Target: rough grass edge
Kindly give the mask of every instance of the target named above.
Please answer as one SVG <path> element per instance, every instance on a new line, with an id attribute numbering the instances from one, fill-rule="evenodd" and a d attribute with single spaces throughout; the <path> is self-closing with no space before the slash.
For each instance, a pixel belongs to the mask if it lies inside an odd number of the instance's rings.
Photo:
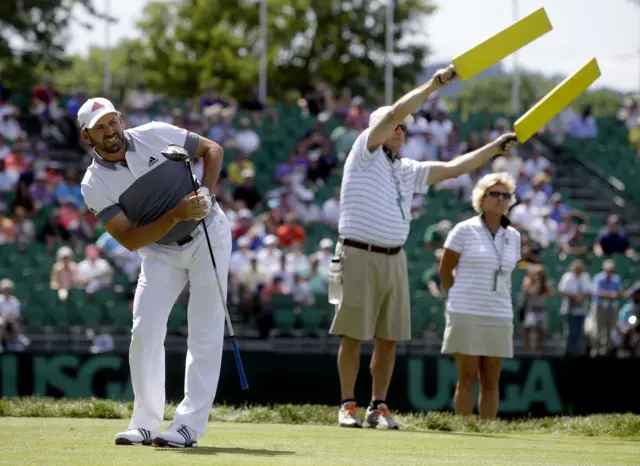
<path id="1" fill-rule="evenodd" d="M 604 414 L 584 416 L 566 416 L 509 420 L 482 421 L 475 417 L 459 417 L 447 412 L 427 412 L 429 413 L 401 414 L 395 416 L 405 431 L 459 432 L 485 434 L 518 433 L 537 433 L 588 436 L 636 437 L 640 436 L 640 416 L 633 414 Z M 0 417 L 79 418 L 106 419 L 130 419 L 134 403 L 94 398 L 73 400 L 38 397 L 0 398 Z M 214 406 L 210 414 L 210 420 L 221 422 L 302 425 L 337 426 L 337 408 L 333 406 L 280 404 L 268 406 L 253 406 L 249 405 L 236 407 L 220 405 Z M 171 420 L 176 406 L 169 404 L 165 408 L 165 420 Z M 364 416 L 364 408 L 360 414 Z"/>

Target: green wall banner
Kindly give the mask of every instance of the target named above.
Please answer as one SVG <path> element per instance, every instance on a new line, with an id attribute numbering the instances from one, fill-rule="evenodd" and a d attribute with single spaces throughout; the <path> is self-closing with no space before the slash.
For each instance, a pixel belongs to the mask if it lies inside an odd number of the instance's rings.
<path id="1" fill-rule="evenodd" d="M 640 372 L 640 360 L 572 358 L 522 358 L 503 361 L 500 385 L 500 415 L 504 417 L 537 416 L 618 412 L 640 413 L 640 398 L 629 380 L 630 374 Z M 75 399 L 94 397 L 128 401 L 133 399 L 127 353 L 86 354 L 82 353 L 51 354 L 22 352 L 0 354 L 0 396 L 5 397 L 34 395 Z M 304 403 L 338 405 L 340 398 L 335 355 L 321 354 L 301 354 L 243 351 L 243 361 L 250 386 L 247 392 L 241 391 L 232 352 L 225 352 L 216 402 L 235 405 L 244 404 Z M 443 355 L 422 356 L 400 355 L 397 360 L 387 402 L 396 411 L 450 411 L 457 378 L 457 372 L 454 360 Z M 178 402 L 183 397 L 185 354 L 168 353 L 166 357 L 167 401 Z M 368 372 L 368 357 L 363 357 L 355 395 L 361 404 L 368 402 L 370 395 L 370 376 Z"/>

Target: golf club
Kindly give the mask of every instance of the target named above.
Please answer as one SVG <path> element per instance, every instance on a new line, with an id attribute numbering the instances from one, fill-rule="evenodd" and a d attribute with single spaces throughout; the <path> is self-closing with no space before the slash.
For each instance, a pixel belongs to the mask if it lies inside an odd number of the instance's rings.
<path id="1" fill-rule="evenodd" d="M 248 384 L 236 340 L 222 287 L 217 268 L 211 244 L 206 226 L 202 218 L 201 222 L 204 232 L 214 270 L 219 291 L 224 308 L 227 326 L 233 349 L 238 372 L 242 389 L 247 390 Z M 197 188 L 190 164 L 190 157 L 187 151 L 181 146 L 171 144 L 161 152 L 163 156 L 172 161 L 181 161 L 186 164 L 192 184 L 194 192 L 197 196 Z"/>

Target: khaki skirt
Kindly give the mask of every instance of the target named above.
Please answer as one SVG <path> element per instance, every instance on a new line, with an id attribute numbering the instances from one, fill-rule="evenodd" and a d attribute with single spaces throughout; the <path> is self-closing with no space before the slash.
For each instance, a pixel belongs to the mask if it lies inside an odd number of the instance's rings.
<path id="1" fill-rule="evenodd" d="M 472 356 L 484 356 L 502 358 L 513 358 L 513 324 L 512 319 L 508 318 L 472 315 L 467 314 L 445 312 L 446 324 L 441 352 L 445 354 L 452 354 L 459 353 Z"/>

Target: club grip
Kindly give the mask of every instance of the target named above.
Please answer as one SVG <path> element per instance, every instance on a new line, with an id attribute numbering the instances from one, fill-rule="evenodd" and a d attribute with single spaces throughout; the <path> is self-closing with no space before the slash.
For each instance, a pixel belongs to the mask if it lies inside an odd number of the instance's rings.
<path id="1" fill-rule="evenodd" d="M 518 138 L 514 136 L 512 136 L 508 138 L 500 144 L 500 149 L 502 152 L 506 151 L 506 145 L 512 142 L 518 142 Z"/>
<path id="2" fill-rule="evenodd" d="M 233 349 L 238 372 L 240 378 L 241 388 L 246 391 L 249 387 L 241 359 L 239 349 L 235 338 L 232 338 L 231 341 Z"/>

